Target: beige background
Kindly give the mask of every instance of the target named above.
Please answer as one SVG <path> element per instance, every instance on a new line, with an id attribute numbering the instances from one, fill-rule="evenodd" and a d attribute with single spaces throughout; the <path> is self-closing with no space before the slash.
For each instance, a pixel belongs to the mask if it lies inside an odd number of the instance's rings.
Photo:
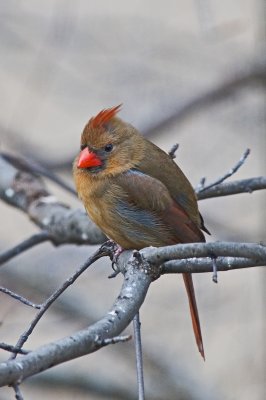
<path id="1" fill-rule="evenodd" d="M 154 125 L 190 99 L 224 81 L 239 71 L 245 71 L 265 50 L 265 25 L 264 2 L 255 0 L 219 1 L 198 0 L 190 1 L 80 1 L 58 0 L 16 2 L 4 0 L 0 6 L 0 149 L 33 156 L 42 161 L 57 162 L 72 158 L 79 148 L 79 135 L 87 119 L 103 108 L 123 103 L 122 117 L 143 131 Z M 178 276 L 163 277 L 152 285 L 141 311 L 147 395 L 148 399 L 177 399 L 177 387 L 189 387 L 193 399 L 262 400 L 265 394 L 265 313 L 262 293 L 266 275 L 261 268 L 219 274 L 219 285 L 212 284 L 210 273 L 194 277 L 199 306 L 207 361 L 203 363 L 195 346 L 182 279 Z M 210 182 L 231 168 L 248 146 L 252 153 L 235 178 L 246 178 L 265 174 L 265 91 L 258 85 L 244 88 L 228 98 L 192 115 L 184 121 L 149 138 L 166 150 L 178 141 L 177 162 L 195 186 L 204 175 Z M 31 379 L 21 386 L 25 399 L 90 399 L 119 398 L 88 391 L 88 381 L 111 389 L 112 385 L 130 392 L 124 398 L 132 398 L 136 392 L 133 344 L 119 344 L 53 369 L 36 379 Z M 62 298 L 61 308 L 55 305 L 41 321 L 27 344 L 30 349 L 72 333 L 104 315 L 118 293 L 122 278 L 109 281 L 110 263 L 105 260 L 86 272 Z M 1 284 L 39 303 L 77 268 L 94 248 L 66 246 L 57 249 L 48 244 L 39 246 L 6 264 L 0 271 Z M 257 192 L 251 195 L 246 194 L 200 202 L 200 209 L 212 234 L 210 240 L 265 241 L 265 194 Z M 29 323 L 35 312 L 1 294 L 0 340 L 13 344 Z M 19 242 L 38 230 L 20 212 L 0 203 L 0 245 L 1 251 Z M 78 201 L 49 183 L 50 189 L 62 200 L 75 207 L 83 207 Z M 2 388 L 0 392 L 0 399 L 6 400 L 15 398 L 10 388 Z M 63 177 L 72 184 L 71 173 L 63 173 Z M 0 359 L 5 361 L 7 354 L 1 351 Z"/>

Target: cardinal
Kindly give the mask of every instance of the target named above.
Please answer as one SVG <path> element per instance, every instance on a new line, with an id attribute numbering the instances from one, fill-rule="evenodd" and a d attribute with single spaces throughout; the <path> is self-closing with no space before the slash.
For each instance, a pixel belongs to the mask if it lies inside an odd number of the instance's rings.
<path id="1" fill-rule="evenodd" d="M 205 240 L 202 230 L 208 232 L 204 225 L 203 220 L 199 212 L 195 193 L 190 183 L 182 171 L 167 153 L 145 138 L 131 125 L 118 118 L 117 114 L 121 107 L 121 105 L 103 110 L 89 120 L 83 131 L 81 138 L 80 152 L 74 162 L 73 170 L 75 182 L 78 194 L 83 203 L 88 214 L 106 235 L 124 249 L 134 249 L 139 250 L 148 246 L 153 246 L 157 247 L 181 243 L 204 242 Z M 188 297 L 193 328 L 198 349 L 204 359 L 204 350 L 199 318 L 191 273 L 184 273 L 183 277 Z"/>

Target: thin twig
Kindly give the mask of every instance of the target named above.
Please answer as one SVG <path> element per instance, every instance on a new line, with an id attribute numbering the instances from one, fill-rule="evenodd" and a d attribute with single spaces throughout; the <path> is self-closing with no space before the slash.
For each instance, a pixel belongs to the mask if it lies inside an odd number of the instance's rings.
<path id="1" fill-rule="evenodd" d="M 175 143 L 177 144 L 174 144 L 168 153 L 171 158 L 174 159 L 176 158 L 176 154 L 175 154 L 178 148 L 179 148 L 179 144 Z"/>
<path id="2" fill-rule="evenodd" d="M 9 260 L 14 257 L 37 245 L 46 241 L 51 241 L 51 236 L 48 232 L 44 231 L 42 231 L 31 236 L 17 245 L 10 249 L 1 253 L 0 254 L 0 265 L 1 265 Z"/>
<path id="3" fill-rule="evenodd" d="M 250 149 L 246 149 L 246 150 L 240 160 L 225 174 L 221 177 L 217 179 L 213 182 L 205 186 L 205 179 L 206 178 L 202 178 L 200 188 L 197 189 L 197 193 L 200 193 L 205 191 L 223 182 L 228 178 L 238 171 L 238 170 L 244 163 L 250 153 Z"/>
<path id="4" fill-rule="evenodd" d="M 10 352 L 19 354 L 23 354 L 24 355 L 29 353 L 29 351 L 23 349 L 19 349 L 16 347 L 12 345 L 7 344 L 3 342 L 0 343 L 0 348 L 3 350 Z"/>
<path id="5" fill-rule="evenodd" d="M 206 181 L 206 177 L 202 177 L 200 180 L 200 181 L 196 187 L 195 188 L 195 192 L 198 193 L 200 192 L 202 188 L 204 188 L 205 183 Z"/>
<path id="6" fill-rule="evenodd" d="M 15 392 L 15 399 L 18 400 L 23 400 L 23 398 L 20 388 L 19 384 L 16 383 L 10 386 L 14 387 L 13 388 Z"/>
<path id="7" fill-rule="evenodd" d="M 34 318 L 30 324 L 28 328 L 20 337 L 16 345 L 17 348 L 21 349 L 22 347 L 28 339 L 28 338 L 33 331 L 39 321 L 43 315 L 53 303 L 69 286 L 73 284 L 80 275 L 91 265 L 97 260 L 102 257 L 109 255 L 111 251 L 110 244 L 108 248 L 104 243 L 80 268 L 59 287 L 50 297 L 48 297 L 42 305 L 39 311 Z M 15 358 L 16 356 L 15 354 L 10 358 Z"/>
<path id="8" fill-rule="evenodd" d="M 144 382 L 143 363 L 142 351 L 141 338 L 141 325 L 139 316 L 139 312 L 137 312 L 133 320 L 134 336 L 135 344 L 136 366 L 137 373 L 138 395 L 138 400 L 144 400 L 145 398 Z"/>
<path id="9" fill-rule="evenodd" d="M 18 294 L 6 288 L 0 286 L 0 292 L 4 293 L 8 295 L 26 305 L 36 309 L 40 309 L 41 307 L 42 306 L 33 303 L 29 300 Z"/>
<path id="10" fill-rule="evenodd" d="M 216 256 L 213 256 L 212 258 L 213 266 L 213 270 L 212 279 L 214 283 L 218 283 L 218 279 L 217 266 L 217 260 Z"/>

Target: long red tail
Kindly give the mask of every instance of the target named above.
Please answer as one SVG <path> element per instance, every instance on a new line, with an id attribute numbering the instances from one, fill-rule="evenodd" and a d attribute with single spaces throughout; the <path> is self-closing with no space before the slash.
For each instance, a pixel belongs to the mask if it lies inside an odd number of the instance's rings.
<path id="1" fill-rule="evenodd" d="M 205 357 L 204 350 L 202 336 L 201 332 L 199 316 L 196 301 L 195 293 L 193 284 L 192 275 L 189 273 L 183 273 L 183 277 L 188 297 L 192 322 L 195 337 L 196 341 L 199 351 L 205 361 Z"/>

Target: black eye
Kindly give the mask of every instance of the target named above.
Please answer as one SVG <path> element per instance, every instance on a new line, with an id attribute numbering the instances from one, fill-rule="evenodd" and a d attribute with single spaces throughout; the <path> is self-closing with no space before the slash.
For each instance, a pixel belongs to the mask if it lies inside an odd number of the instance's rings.
<path id="1" fill-rule="evenodd" d="M 104 149 L 106 153 L 107 152 L 111 152 L 113 148 L 113 145 L 111 144 L 107 144 Z"/>

